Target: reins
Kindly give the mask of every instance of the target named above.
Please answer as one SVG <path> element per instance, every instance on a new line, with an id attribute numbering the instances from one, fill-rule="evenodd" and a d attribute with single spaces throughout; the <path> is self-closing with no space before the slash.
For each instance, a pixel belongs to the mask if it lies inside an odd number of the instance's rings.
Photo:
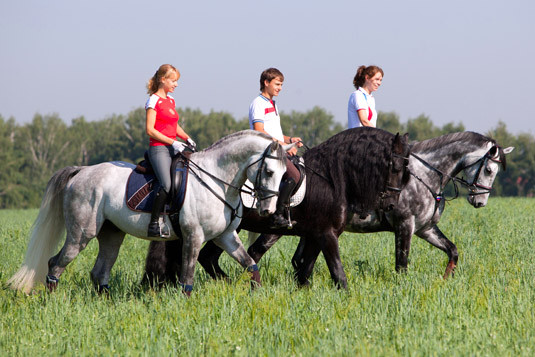
<path id="1" fill-rule="evenodd" d="M 214 180 L 223 184 L 241 193 L 245 193 L 251 195 L 256 199 L 258 196 L 261 201 L 278 195 L 278 191 L 268 190 L 267 188 L 259 187 L 260 181 L 260 176 L 265 159 L 275 159 L 279 160 L 279 158 L 275 156 L 267 154 L 271 146 L 271 143 L 264 151 L 261 157 L 247 166 L 247 169 L 261 161 L 262 161 L 260 167 L 257 171 L 257 174 L 255 180 L 255 187 L 252 188 L 246 185 L 244 185 L 250 192 L 225 181 L 207 171 L 201 167 L 191 159 L 187 159 L 190 172 L 198 179 L 200 183 L 210 191 L 214 196 L 228 207 L 231 211 L 231 223 L 236 218 L 242 218 L 238 214 L 241 205 L 243 206 L 241 195 L 239 195 L 239 200 L 238 204 L 235 208 L 222 197 L 211 187 L 207 184 L 193 168 L 194 167 Z M 264 193 L 268 193 L 268 195 L 260 195 L 259 192 Z"/>

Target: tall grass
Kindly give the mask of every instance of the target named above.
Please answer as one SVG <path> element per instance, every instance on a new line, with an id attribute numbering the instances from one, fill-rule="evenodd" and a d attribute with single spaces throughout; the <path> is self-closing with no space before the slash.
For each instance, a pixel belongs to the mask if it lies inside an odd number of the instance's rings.
<path id="1" fill-rule="evenodd" d="M 97 245 L 94 241 L 67 268 L 55 293 L 39 292 L 29 296 L 9 290 L 4 284 L 22 263 L 31 224 L 37 215 L 37 210 L 0 210 L 0 281 L 2 288 L 0 295 L 0 355 L 229 355 L 461 355 L 530 356 L 535 354 L 535 319 L 533 305 L 535 298 L 534 228 L 535 203 L 533 199 L 494 198 L 485 208 L 475 210 L 463 200 L 454 201 L 446 208 L 440 228 L 459 248 L 460 258 L 455 277 L 446 281 L 441 278 L 447 261 L 445 254 L 417 237 L 413 238 L 409 269 L 405 275 L 394 272 L 394 239 L 391 233 L 361 235 L 345 234 L 340 239 L 342 258 L 348 278 L 348 291 L 338 291 L 333 286 L 324 259 L 318 258 L 311 287 L 300 289 L 294 285 L 290 260 L 298 241 L 297 237 L 285 237 L 269 251 L 260 264 L 263 287 L 251 293 L 247 276 L 237 264 L 225 255 L 221 264 L 231 276 L 231 282 L 212 281 L 198 266 L 193 295 L 188 299 L 172 287 L 155 292 L 141 288 L 139 284 L 148 243 L 132 237 L 126 239 L 111 276 L 112 293 L 107 297 L 98 296 L 91 287 L 89 273 L 96 257 Z"/>

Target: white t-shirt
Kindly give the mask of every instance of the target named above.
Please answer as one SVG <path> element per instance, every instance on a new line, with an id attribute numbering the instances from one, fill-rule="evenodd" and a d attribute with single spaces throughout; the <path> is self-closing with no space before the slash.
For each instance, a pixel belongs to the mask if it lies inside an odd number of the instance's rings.
<path id="1" fill-rule="evenodd" d="M 260 95 L 254 99 L 249 108 L 249 119 L 250 129 L 254 129 L 254 123 L 260 122 L 264 124 L 264 130 L 270 135 L 279 141 L 284 142 L 284 137 L 282 131 L 278 109 L 275 102 L 261 95 Z"/>
<path id="2" fill-rule="evenodd" d="M 352 93 L 349 98 L 348 105 L 348 128 L 353 128 L 362 126 L 357 112 L 361 110 L 366 110 L 367 117 L 374 127 L 376 127 L 377 116 L 377 112 L 375 108 L 375 100 L 373 95 L 369 94 L 361 87 Z"/>

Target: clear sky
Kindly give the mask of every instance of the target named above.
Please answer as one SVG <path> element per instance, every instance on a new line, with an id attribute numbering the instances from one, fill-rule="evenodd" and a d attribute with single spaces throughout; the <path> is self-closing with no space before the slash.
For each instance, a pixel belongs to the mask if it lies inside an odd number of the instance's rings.
<path id="1" fill-rule="evenodd" d="M 19 124 L 29 122 L 36 113 L 45 114 L 58 113 L 67 123 L 82 115 L 89 120 L 101 120 L 113 114 L 127 114 L 130 110 L 143 106 L 147 98 L 145 84 L 160 64 L 171 63 L 181 71 L 182 76 L 174 96 L 179 107 L 230 112 L 237 120 L 247 116 L 249 104 L 258 93 L 260 71 L 272 66 L 279 68 L 285 75 L 285 82 L 277 103 L 282 111 L 305 111 L 317 106 L 324 107 L 339 123 L 347 124 L 347 100 L 353 89 L 352 80 L 358 65 L 376 64 L 383 68 L 385 75 L 382 85 L 375 94 L 378 110 L 398 112 L 402 122 L 424 113 L 437 125 L 462 122 L 468 130 L 484 133 L 503 120 L 511 133 L 535 133 L 535 0 L 459 0 L 441 1 L 423 0 L 325 1 L 277 0 L 266 2 L 247 0 L 225 1 L 118 1 L 26 0 L 22 1 L 3 1 L 0 5 L 0 114 L 6 119 L 13 116 Z"/>

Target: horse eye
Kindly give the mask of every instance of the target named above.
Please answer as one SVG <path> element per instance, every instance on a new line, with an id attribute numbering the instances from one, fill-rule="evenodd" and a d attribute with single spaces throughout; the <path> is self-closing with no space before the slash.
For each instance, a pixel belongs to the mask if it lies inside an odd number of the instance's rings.
<path id="1" fill-rule="evenodd" d="M 491 174 L 492 172 L 492 171 L 489 167 L 485 167 L 485 171 L 487 174 Z"/>
<path id="2" fill-rule="evenodd" d="M 266 176 L 271 177 L 273 176 L 274 172 L 274 171 L 266 169 Z"/>

